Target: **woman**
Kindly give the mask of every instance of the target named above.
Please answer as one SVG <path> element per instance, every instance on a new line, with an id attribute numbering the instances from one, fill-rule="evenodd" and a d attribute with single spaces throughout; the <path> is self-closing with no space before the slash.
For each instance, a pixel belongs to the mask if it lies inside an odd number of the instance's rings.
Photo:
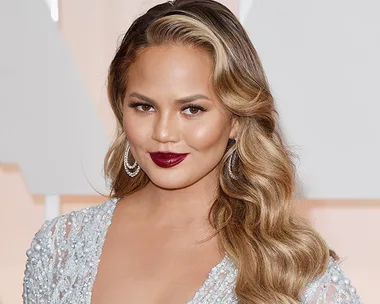
<path id="1" fill-rule="evenodd" d="M 25 303 L 241 303 L 245 304 L 282 303 L 360 303 L 354 288 L 338 267 L 336 256 L 318 234 L 292 212 L 295 173 L 290 154 L 281 137 L 273 100 L 259 59 L 246 33 L 234 15 L 225 6 L 210 0 L 177 0 L 155 6 L 135 21 L 125 35 L 109 69 L 108 84 L 109 99 L 117 120 L 117 137 L 105 157 L 105 173 L 111 188 L 110 199 L 103 204 L 67 214 L 45 223 L 36 235 L 28 252 L 23 294 Z"/>

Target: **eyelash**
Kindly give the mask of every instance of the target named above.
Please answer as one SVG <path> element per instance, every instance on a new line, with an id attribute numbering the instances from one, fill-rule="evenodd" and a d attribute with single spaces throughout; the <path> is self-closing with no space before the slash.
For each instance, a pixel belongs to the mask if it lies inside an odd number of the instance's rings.
<path id="1" fill-rule="evenodd" d="M 189 104 L 182 108 L 181 107 L 181 111 L 183 111 L 190 108 L 197 109 L 202 112 L 205 112 L 206 110 L 205 108 L 199 105 L 191 104 Z M 153 108 L 153 106 L 149 104 L 145 103 L 133 102 L 129 104 L 129 107 L 134 108 L 136 108 L 140 106 L 148 106 L 152 108 Z M 184 115 L 193 116 L 198 115 L 199 113 L 195 114 L 186 114 Z M 138 111 L 143 112 L 147 112 L 149 111 L 145 111 L 139 110 Z"/>

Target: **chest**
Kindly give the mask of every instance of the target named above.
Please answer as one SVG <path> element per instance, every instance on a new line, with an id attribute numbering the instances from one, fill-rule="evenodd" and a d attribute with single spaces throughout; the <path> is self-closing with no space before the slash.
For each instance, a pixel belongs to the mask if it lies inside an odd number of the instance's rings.
<path id="1" fill-rule="evenodd" d="M 46 267 L 47 273 L 46 282 L 48 290 L 48 303 L 81 303 L 90 304 L 107 303 L 111 304 L 126 303 L 185 303 L 193 304 L 218 303 L 237 303 L 234 293 L 234 289 L 237 271 L 233 262 L 227 255 L 221 262 L 214 266 L 220 260 L 220 256 L 211 253 L 216 252 L 212 246 L 198 247 L 195 252 L 193 247 L 186 247 L 189 243 L 187 239 L 182 242 L 175 242 L 171 239 L 166 240 L 155 237 L 149 239 L 140 234 L 142 241 L 136 238 L 134 242 L 125 242 L 125 235 L 120 233 L 115 224 L 108 230 L 111 212 L 107 211 L 102 213 L 84 213 L 70 221 L 69 229 L 63 225 L 57 225 L 51 249 Z"/>
<path id="2" fill-rule="evenodd" d="M 234 289 L 237 272 L 233 263 L 227 256 L 207 273 L 206 267 L 202 269 L 193 267 L 196 263 L 183 263 L 183 267 L 177 267 L 166 262 L 162 265 L 148 262 L 146 266 L 135 263 L 131 263 L 126 259 L 122 260 L 121 256 L 110 259 L 105 255 L 113 253 L 105 249 L 101 264 L 99 259 L 100 249 L 90 244 L 83 246 L 73 246 L 76 248 L 66 252 L 65 258 L 58 264 L 52 265 L 55 274 L 53 293 L 50 297 L 54 303 L 80 303 L 93 304 L 106 303 L 113 304 L 124 303 L 142 303 L 146 304 L 153 303 L 157 304 L 184 303 L 193 304 L 220 303 L 238 303 L 234 294 Z"/>
<path id="3" fill-rule="evenodd" d="M 212 242 L 190 246 L 191 242 L 187 240 L 182 243 L 174 237 L 168 239 L 168 234 L 164 232 L 165 237 L 156 234 L 152 237 L 140 232 L 138 238 L 130 236 L 135 234 L 128 233 L 129 237 L 121 234 L 114 227 L 108 233 L 107 238 L 104 244 L 98 269 L 92 292 L 92 304 L 107 303 L 117 304 L 122 303 L 142 303 L 146 304 L 153 303 L 161 304 L 180 303 L 189 303 L 207 280 L 213 267 L 219 263 L 222 258 L 218 252 L 216 244 Z"/>

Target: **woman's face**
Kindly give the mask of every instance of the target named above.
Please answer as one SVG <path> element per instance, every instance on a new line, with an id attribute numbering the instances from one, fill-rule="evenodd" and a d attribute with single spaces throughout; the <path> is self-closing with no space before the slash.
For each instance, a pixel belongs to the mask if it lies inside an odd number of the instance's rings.
<path id="1" fill-rule="evenodd" d="M 211 83 L 212 63 L 210 55 L 205 51 L 188 46 L 172 45 L 170 46 L 155 46 L 145 49 L 131 66 L 129 71 L 127 89 L 123 110 L 124 115 L 123 120 L 125 134 L 130 143 L 131 151 L 134 158 L 153 183 L 161 188 L 170 189 L 177 189 L 189 186 L 212 174 L 220 161 L 226 149 L 228 138 L 234 137 L 237 123 L 232 123 L 231 115 L 227 110 L 223 109 L 220 101 L 216 96 Z M 166 152 L 177 153 L 181 155 L 171 155 Z"/>

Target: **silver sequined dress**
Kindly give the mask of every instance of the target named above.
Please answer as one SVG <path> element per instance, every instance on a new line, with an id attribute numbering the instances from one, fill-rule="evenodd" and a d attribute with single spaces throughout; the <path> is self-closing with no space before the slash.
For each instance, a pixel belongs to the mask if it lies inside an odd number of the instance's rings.
<path id="1" fill-rule="evenodd" d="M 91 293 L 106 233 L 111 221 L 117 199 L 111 199 L 105 203 L 60 216 L 50 221 L 46 221 L 32 240 L 31 247 L 27 252 L 28 257 L 25 271 L 23 297 L 24 303 L 30 304 L 35 303 L 61 304 L 65 303 L 91 303 Z M 344 275 L 336 262 L 331 259 L 326 272 L 314 281 L 309 284 L 303 295 L 302 304 L 362 304 L 356 293 L 355 289 Z M 211 270 L 206 280 L 188 304 L 238 303 L 234 290 L 237 271 L 233 261 L 226 255 L 224 259 Z"/>

